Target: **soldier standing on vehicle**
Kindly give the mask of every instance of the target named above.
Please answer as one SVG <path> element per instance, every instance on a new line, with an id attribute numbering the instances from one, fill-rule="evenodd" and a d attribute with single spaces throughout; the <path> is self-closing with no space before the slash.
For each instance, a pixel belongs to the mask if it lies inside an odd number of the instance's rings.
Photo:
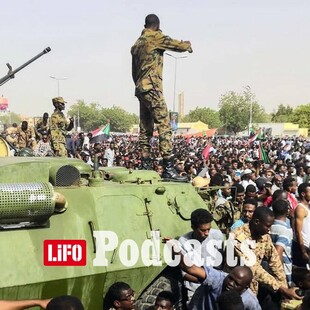
<path id="1" fill-rule="evenodd" d="M 50 124 L 51 140 L 52 146 L 55 156 L 63 156 L 61 157 L 67 156 L 66 141 L 66 133 L 72 129 L 74 124 L 73 123 L 73 118 L 70 118 L 68 122 L 64 115 L 63 111 L 65 108 L 65 103 L 63 97 L 57 97 L 52 99 L 53 104 L 55 108 L 54 112 L 51 116 Z"/>
<path id="2" fill-rule="evenodd" d="M 176 181 L 187 181 L 186 177 L 178 175 L 173 166 L 173 162 L 171 158 L 172 149 L 172 145 L 171 141 L 172 133 L 167 106 L 163 96 L 162 76 L 163 64 L 163 55 L 166 49 L 178 52 L 192 52 L 191 43 L 188 41 L 183 41 L 175 40 L 163 34 L 159 28 L 160 24 L 159 18 L 155 14 L 151 14 L 145 17 L 145 28 L 140 36 L 131 49 L 132 59 L 132 75 L 135 85 L 135 94 L 140 103 L 140 130 L 139 143 L 143 153 L 142 164 L 143 168 L 150 170 L 152 169 L 150 154 L 151 147 L 149 142 L 153 135 L 154 123 L 156 124 L 159 135 L 159 147 L 163 157 L 163 163 L 164 169 L 163 178 L 172 179 Z"/>

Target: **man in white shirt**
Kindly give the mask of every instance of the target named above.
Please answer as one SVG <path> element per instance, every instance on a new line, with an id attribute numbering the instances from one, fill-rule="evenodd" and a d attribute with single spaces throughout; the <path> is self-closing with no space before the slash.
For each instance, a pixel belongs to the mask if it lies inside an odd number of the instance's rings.
<path id="1" fill-rule="evenodd" d="M 115 155 L 114 146 L 114 142 L 111 142 L 110 145 L 110 147 L 106 149 L 105 153 L 104 154 L 104 158 L 106 158 L 108 162 L 108 167 L 112 167 L 113 165 Z"/>

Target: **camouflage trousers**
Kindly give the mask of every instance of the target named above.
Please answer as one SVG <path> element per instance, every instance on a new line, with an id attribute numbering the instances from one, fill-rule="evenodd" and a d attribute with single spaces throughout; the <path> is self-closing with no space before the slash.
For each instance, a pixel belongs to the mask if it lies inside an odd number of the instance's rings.
<path id="1" fill-rule="evenodd" d="M 164 157 L 170 157 L 172 150 L 172 141 L 171 143 L 172 132 L 170 123 L 168 110 L 163 96 L 162 92 L 158 90 L 150 90 L 150 91 L 143 93 L 138 94 L 137 97 L 140 103 L 140 129 L 139 144 L 143 152 L 148 153 L 150 152 L 151 148 L 149 141 L 153 134 L 155 124 L 157 128 L 159 137 L 159 149 L 162 153 Z"/>
<path id="2" fill-rule="evenodd" d="M 54 141 L 52 141 L 52 148 L 54 152 L 55 156 L 65 157 L 69 156 L 68 155 L 66 147 L 66 143 Z"/>

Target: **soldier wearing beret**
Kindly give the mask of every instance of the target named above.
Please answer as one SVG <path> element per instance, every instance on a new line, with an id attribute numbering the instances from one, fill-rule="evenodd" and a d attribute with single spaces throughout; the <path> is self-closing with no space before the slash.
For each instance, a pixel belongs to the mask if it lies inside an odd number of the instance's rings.
<path id="1" fill-rule="evenodd" d="M 65 103 L 66 103 L 62 97 L 57 97 L 52 99 L 53 104 L 55 108 L 54 112 L 51 116 L 50 122 L 50 126 L 51 140 L 52 146 L 55 156 L 67 156 L 66 141 L 66 135 L 67 131 L 70 131 L 73 127 L 73 118 L 70 118 L 68 123 L 63 112 L 62 112 L 65 108 Z"/>
<path id="2" fill-rule="evenodd" d="M 177 181 L 187 181 L 186 177 L 179 176 L 173 167 L 173 163 L 171 159 L 172 147 L 171 139 L 172 133 L 167 106 L 163 96 L 162 78 L 163 62 L 163 55 L 166 49 L 178 52 L 183 52 L 187 51 L 192 52 L 191 43 L 188 41 L 181 41 L 173 39 L 163 34 L 159 28 L 160 24 L 159 18 L 155 14 L 151 14 L 145 17 L 145 28 L 140 36 L 131 49 L 132 59 L 132 75 L 135 85 L 135 94 L 140 103 L 140 132 L 139 143 L 143 153 L 142 165 L 144 169 L 151 169 L 151 165 L 149 157 L 151 148 L 149 141 L 153 134 L 154 126 L 155 122 L 159 135 L 159 148 L 163 155 L 163 159 L 164 171 L 163 178 L 173 179 Z"/>

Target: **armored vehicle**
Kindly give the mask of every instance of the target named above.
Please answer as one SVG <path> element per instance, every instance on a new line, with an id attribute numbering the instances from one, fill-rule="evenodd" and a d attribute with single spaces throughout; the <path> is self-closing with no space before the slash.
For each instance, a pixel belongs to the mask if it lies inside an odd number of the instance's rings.
<path id="1" fill-rule="evenodd" d="M 178 286 L 171 282 L 175 277 L 176 268 L 167 267 L 162 240 L 166 238 L 175 238 L 190 230 L 190 214 L 195 208 L 205 208 L 204 202 L 189 183 L 163 182 L 155 171 L 134 171 L 116 167 L 91 170 L 89 165 L 78 159 L 26 157 L 2 157 L 0 161 L 0 235 L 1 260 L 0 299 L 18 299 L 49 298 L 60 295 L 69 294 L 80 297 L 86 309 L 94 310 L 102 309 L 103 297 L 110 285 L 117 281 L 128 282 L 138 295 L 137 309 L 143 309 L 153 304 L 155 296 L 162 290 L 169 288 L 179 290 Z M 143 245 L 147 240 L 159 246 L 149 251 Z M 150 261 L 145 260 L 145 253 L 149 254 Z"/>

